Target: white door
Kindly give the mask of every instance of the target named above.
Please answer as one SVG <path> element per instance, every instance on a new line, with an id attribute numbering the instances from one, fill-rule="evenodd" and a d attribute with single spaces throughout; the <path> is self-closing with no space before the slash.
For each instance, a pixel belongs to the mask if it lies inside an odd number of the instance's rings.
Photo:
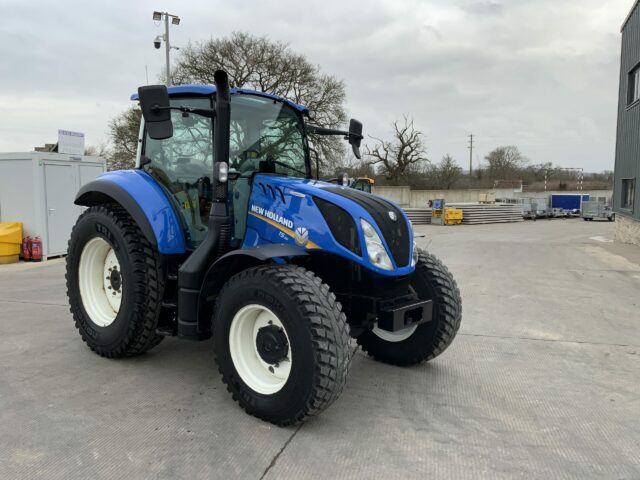
<path id="1" fill-rule="evenodd" d="M 81 187 L 93 180 L 101 174 L 103 173 L 103 167 L 100 165 L 85 165 L 79 164 L 79 172 L 80 180 L 79 187 Z"/>
<path id="2" fill-rule="evenodd" d="M 76 191 L 76 182 L 72 165 L 44 164 L 45 197 L 45 210 L 47 226 L 47 240 L 46 255 L 58 255 L 66 253 L 71 230 L 78 216 L 79 210 L 74 203 Z"/>

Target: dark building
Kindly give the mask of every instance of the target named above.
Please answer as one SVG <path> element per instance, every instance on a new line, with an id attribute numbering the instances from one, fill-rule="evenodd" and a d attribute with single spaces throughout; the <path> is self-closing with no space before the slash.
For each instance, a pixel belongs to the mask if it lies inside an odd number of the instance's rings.
<path id="1" fill-rule="evenodd" d="M 616 146 L 615 171 L 613 205 L 616 215 L 616 240 L 640 245 L 640 0 L 636 0 L 622 27 L 621 67 L 619 89 L 618 120 Z"/>
<path id="2" fill-rule="evenodd" d="M 621 64 L 619 89 L 618 122 L 616 145 L 615 172 L 613 206 L 616 213 L 616 240 L 640 245 L 640 82 L 640 0 L 636 0 L 621 29 L 622 35 Z"/>

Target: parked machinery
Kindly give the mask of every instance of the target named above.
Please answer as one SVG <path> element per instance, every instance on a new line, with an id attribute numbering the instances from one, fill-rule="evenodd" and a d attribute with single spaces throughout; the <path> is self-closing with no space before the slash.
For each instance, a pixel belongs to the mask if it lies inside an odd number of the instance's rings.
<path id="1" fill-rule="evenodd" d="M 410 365 L 436 358 L 451 344 L 460 326 L 462 309 L 459 289 L 447 268 L 431 254 L 416 248 L 411 224 L 399 206 L 369 193 L 312 179 L 308 134 L 344 136 L 358 158 L 363 125 L 352 119 L 348 132 L 306 124 L 308 108 L 274 95 L 229 87 L 226 72 L 217 71 L 214 85 L 143 86 L 133 98 L 140 101 L 143 117 L 137 169 L 109 172 L 80 189 L 75 203 L 89 207 L 78 220 L 72 232 L 67 259 L 67 290 L 73 317 L 84 341 L 99 355 L 114 358 L 140 354 L 158 345 L 165 335 L 200 341 L 212 337 L 217 364 L 229 391 L 247 412 L 279 425 L 294 425 L 323 410 L 339 396 L 345 383 L 353 351 L 351 337 L 374 359 L 396 365 Z"/>
<path id="2" fill-rule="evenodd" d="M 591 221 L 595 219 L 601 219 L 611 221 L 615 221 L 615 214 L 608 202 L 600 200 L 591 200 L 587 201 L 583 201 L 581 215 L 584 221 Z"/>

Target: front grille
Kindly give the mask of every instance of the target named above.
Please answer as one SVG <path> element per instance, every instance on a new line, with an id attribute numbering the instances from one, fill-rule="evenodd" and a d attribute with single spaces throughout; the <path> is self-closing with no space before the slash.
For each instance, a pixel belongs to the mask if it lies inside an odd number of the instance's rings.
<path id="1" fill-rule="evenodd" d="M 355 222 L 351 215 L 342 208 L 330 202 L 314 197 L 313 199 L 321 212 L 331 231 L 337 242 L 357 255 L 361 255 L 361 251 L 358 234 Z"/>
<path id="2" fill-rule="evenodd" d="M 356 190 L 351 188 L 335 187 L 326 187 L 324 190 L 349 199 L 360 205 L 371 215 L 378 226 L 386 242 L 390 249 L 397 266 L 402 267 L 409 266 L 411 249 L 410 240 L 410 234 L 407 221 L 400 209 L 391 203 L 377 196 Z M 389 211 L 395 214 L 396 220 L 392 221 Z"/>

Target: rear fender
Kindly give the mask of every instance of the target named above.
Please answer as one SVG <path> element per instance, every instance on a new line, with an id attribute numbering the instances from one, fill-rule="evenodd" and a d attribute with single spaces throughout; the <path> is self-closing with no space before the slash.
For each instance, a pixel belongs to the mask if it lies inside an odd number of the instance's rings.
<path id="1" fill-rule="evenodd" d="M 108 172 L 83 186 L 76 195 L 75 204 L 85 206 L 91 206 L 115 202 L 121 205 L 131 216 L 149 242 L 162 254 L 181 254 L 186 252 L 186 244 L 180 219 L 171 202 L 160 185 L 146 172 L 139 170 L 125 170 Z"/>

